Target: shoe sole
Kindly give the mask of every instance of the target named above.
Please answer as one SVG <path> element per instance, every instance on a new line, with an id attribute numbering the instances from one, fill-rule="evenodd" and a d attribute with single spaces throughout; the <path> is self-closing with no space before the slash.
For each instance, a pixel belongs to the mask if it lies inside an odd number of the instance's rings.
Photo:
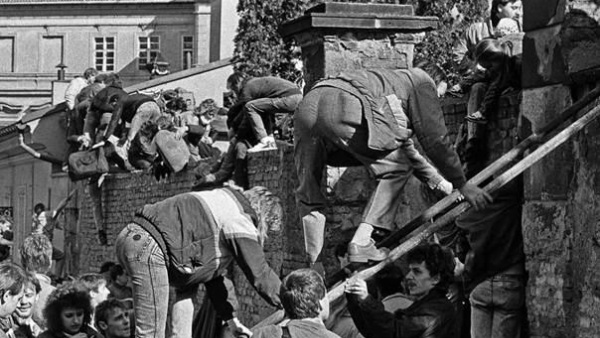
<path id="1" fill-rule="evenodd" d="M 370 258 L 369 256 L 363 255 L 349 255 L 348 257 L 348 261 L 352 263 L 368 263 L 369 261 L 374 262 L 380 262 L 384 260 L 388 257 L 385 257 L 379 260 Z"/>

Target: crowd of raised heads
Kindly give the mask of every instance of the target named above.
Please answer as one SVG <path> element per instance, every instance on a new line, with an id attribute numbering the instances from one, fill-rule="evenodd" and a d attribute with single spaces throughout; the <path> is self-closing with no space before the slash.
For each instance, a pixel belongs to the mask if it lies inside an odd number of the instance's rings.
<path id="1" fill-rule="evenodd" d="M 0 336 L 14 338 L 105 337 L 133 338 L 134 323 L 132 290 L 128 276 L 121 265 L 113 262 L 104 263 L 98 273 L 86 273 L 79 276 L 67 276 L 59 279 L 53 272 L 52 243 L 45 234 L 33 234 L 25 238 L 21 246 L 13 248 L 20 259 L 20 264 L 16 264 L 7 259 L 0 263 L 0 290 L 3 301 L 0 307 Z"/>

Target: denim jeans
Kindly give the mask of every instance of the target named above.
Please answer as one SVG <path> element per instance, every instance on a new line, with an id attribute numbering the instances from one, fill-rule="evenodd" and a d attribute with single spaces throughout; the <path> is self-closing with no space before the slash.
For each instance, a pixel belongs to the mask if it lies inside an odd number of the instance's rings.
<path id="1" fill-rule="evenodd" d="M 151 235 L 140 226 L 134 223 L 130 223 L 118 235 L 115 245 L 119 262 L 131 277 L 133 289 L 134 309 L 136 321 L 135 337 L 147 337 L 164 338 L 165 334 L 169 300 L 169 280 L 165 254 Z M 171 332 L 168 337 L 191 338 L 193 315 L 192 292 L 182 293 L 176 292 L 176 299 L 172 309 L 171 318 Z"/>
<path id="2" fill-rule="evenodd" d="M 302 94 L 296 94 L 285 97 L 275 98 L 261 98 L 249 101 L 244 105 L 254 132 L 258 139 L 260 140 L 268 136 L 267 129 L 272 132 L 271 120 L 275 113 L 282 112 L 293 113 L 302 99 Z M 265 128 L 265 122 L 267 122 L 267 128 Z"/>
<path id="3" fill-rule="evenodd" d="M 525 288 L 523 276 L 517 275 L 509 275 L 499 274 L 488 279 L 482 282 L 475 287 L 470 296 L 471 310 L 471 334 L 472 338 L 519 338 L 521 334 L 522 321 L 526 319 L 524 318 Z"/>
<path id="4" fill-rule="evenodd" d="M 321 87 L 308 92 L 294 116 L 294 135 L 295 151 L 294 160 L 299 182 L 296 195 L 299 212 L 305 232 L 306 247 L 313 249 L 306 252 L 313 263 L 321 249 L 325 224 L 325 218 L 323 214 L 327 201 L 321 185 L 326 164 L 338 166 L 354 166 L 362 164 L 378 179 L 377 187 L 370 197 L 369 201 L 363 212 L 362 221 L 379 228 L 393 230 L 395 226 L 394 221 L 401 197 L 403 188 L 412 175 L 413 167 L 405 152 L 401 147 L 392 151 L 373 151 L 368 146 L 368 128 L 363 116 L 362 107 L 359 99 L 339 89 L 330 87 Z"/>

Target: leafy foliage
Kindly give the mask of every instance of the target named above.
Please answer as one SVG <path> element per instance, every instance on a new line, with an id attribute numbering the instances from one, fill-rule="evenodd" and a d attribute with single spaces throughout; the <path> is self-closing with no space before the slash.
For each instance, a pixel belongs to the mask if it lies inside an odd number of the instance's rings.
<path id="1" fill-rule="evenodd" d="M 294 59 L 299 59 L 299 49 L 294 46 L 292 41 L 283 41 L 277 30 L 281 24 L 301 16 L 306 9 L 327 0 L 239 0 L 238 7 L 238 13 L 240 17 L 238 32 L 234 40 L 236 45 L 234 56 L 235 69 L 253 76 L 275 75 L 295 82 L 301 74 L 294 68 Z M 457 82 L 458 76 L 457 68 L 452 59 L 452 47 L 468 25 L 483 18 L 487 6 L 488 0 L 329 0 L 333 2 L 366 3 L 411 4 L 415 7 L 416 15 L 427 16 L 437 16 L 440 20 L 441 26 L 439 30 L 428 33 L 424 41 L 416 46 L 415 58 L 424 58 L 432 60 L 446 70 L 451 84 Z"/>
<path id="2" fill-rule="evenodd" d="M 452 49 L 455 43 L 461 36 L 467 27 L 472 23 L 483 20 L 487 9 L 488 1 L 484 0 L 413 0 L 413 5 L 416 9 L 416 14 L 422 16 L 435 16 L 439 18 L 440 22 L 440 29 L 427 33 L 426 37 L 421 43 L 416 46 L 415 55 L 415 59 L 424 58 L 433 61 L 440 66 L 446 71 L 450 84 L 454 84 L 458 82 L 459 78 L 458 71 L 458 65 L 452 60 Z"/>
<path id="3" fill-rule="evenodd" d="M 292 60 L 299 57 L 299 50 L 294 46 L 292 41 L 283 41 L 277 30 L 281 24 L 302 15 L 305 9 L 309 7 L 313 1 L 309 0 L 239 0 L 238 7 L 238 13 L 240 17 L 238 32 L 234 40 L 236 47 L 234 53 L 235 70 L 246 73 L 251 76 L 259 76 L 274 75 L 294 81 L 298 75 L 295 69 Z"/>

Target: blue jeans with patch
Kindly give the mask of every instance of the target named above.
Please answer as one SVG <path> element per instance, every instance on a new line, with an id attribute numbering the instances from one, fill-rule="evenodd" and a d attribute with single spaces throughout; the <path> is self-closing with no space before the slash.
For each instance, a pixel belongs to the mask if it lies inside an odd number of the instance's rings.
<path id="1" fill-rule="evenodd" d="M 520 275 L 499 274 L 485 280 L 476 286 L 471 293 L 470 297 L 471 309 L 471 334 L 472 338 L 519 338 L 521 335 L 521 328 L 524 320 L 525 289 L 524 277 Z"/>
<path id="2" fill-rule="evenodd" d="M 115 245 L 119 262 L 131 277 L 133 289 L 134 309 L 136 321 L 135 337 L 147 337 L 164 338 L 169 308 L 169 280 L 165 254 L 151 235 L 138 224 L 130 223 L 118 235 Z M 169 337 L 181 337 L 190 338 L 192 333 L 193 309 L 192 297 L 195 292 L 176 292 L 176 298 L 172 308 Z"/>

